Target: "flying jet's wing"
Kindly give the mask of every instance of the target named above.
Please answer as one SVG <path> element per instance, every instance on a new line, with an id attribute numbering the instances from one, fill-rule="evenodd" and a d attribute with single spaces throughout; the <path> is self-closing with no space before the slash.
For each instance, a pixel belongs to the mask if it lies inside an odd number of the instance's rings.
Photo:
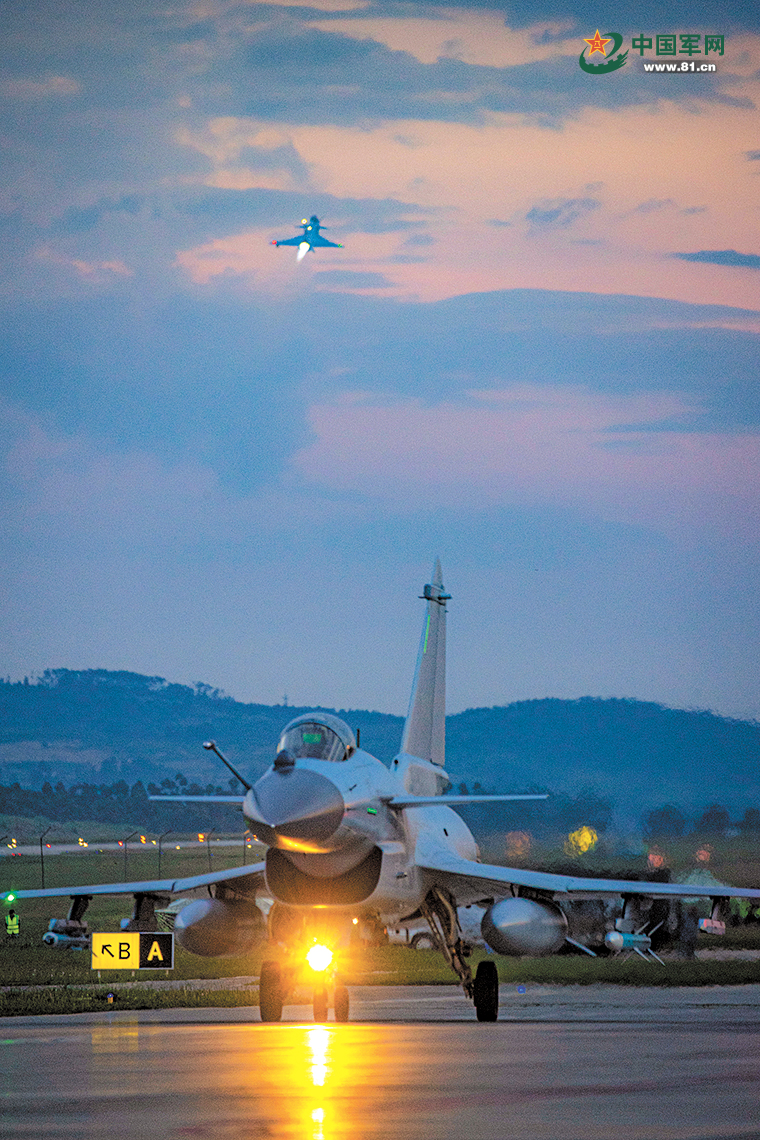
<path id="1" fill-rule="evenodd" d="M 443 794 L 431 796 L 417 796 L 413 795 L 395 796 L 389 798 L 380 797 L 389 807 L 398 809 L 421 806 L 449 805 L 458 804 L 464 805 L 476 803 L 533 800 L 542 800 L 550 798 L 548 794 L 485 794 L 461 795 L 457 794 L 449 795 Z"/>
<path id="2" fill-rule="evenodd" d="M 431 874 L 435 882 L 448 887 L 460 905 L 475 902 L 486 897 L 508 895 L 512 887 L 524 887 L 539 891 L 557 900 L 624 896 L 685 898 L 702 897 L 707 899 L 739 897 L 758 899 L 758 889 L 735 888 L 729 886 L 686 884 L 576 877 L 472 862 L 427 837 L 421 837 L 416 847 L 415 862 L 422 870 Z"/>
<path id="3" fill-rule="evenodd" d="M 303 235 L 299 235 L 289 239 L 274 240 L 271 244 L 278 246 L 298 246 L 305 241 L 308 243 L 308 239 Z M 315 244 L 312 240 L 311 244 Z"/>
<path id="4" fill-rule="evenodd" d="M 213 884 L 229 883 L 231 887 L 242 893 L 252 892 L 264 882 L 265 862 L 223 870 L 177 879 L 167 879 L 118 883 L 17 890 L 0 895 L 0 901 L 8 901 L 8 895 L 13 894 L 13 901 L 32 898 L 135 894 L 177 894 Z"/>
<path id="5" fill-rule="evenodd" d="M 342 244 L 332 242 L 325 238 L 319 233 L 308 239 L 313 247 L 326 247 L 343 248 Z"/>

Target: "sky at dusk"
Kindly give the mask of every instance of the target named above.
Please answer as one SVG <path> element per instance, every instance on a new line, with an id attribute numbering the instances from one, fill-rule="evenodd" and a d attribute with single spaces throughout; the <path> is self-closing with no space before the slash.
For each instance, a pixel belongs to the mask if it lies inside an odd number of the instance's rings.
<path id="1" fill-rule="evenodd" d="M 275 2 L 1 0 L 0 91 L 0 476 L 3 513 L 0 675 L 15 679 L 51 668 L 116 668 L 219 687 L 240 700 L 405 712 L 422 616 L 421 589 L 440 555 L 450 602 L 448 691 L 450 711 L 529 698 L 615 695 L 760 719 L 760 386 L 760 9 L 735 2 L 623 2 L 611 19 L 571 0 L 444 4 L 330 0 Z M 316 250 L 297 263 L 294 249 L 272 246 L 314 213 L 344 248 Z M 585 43 L 597 32 L 622 36 L 623 65 L 594 75 L 580 66 L 612 60 Z M 675 60 L 715 72 L 647 73 L 644 65 Z M 657 37 L 670 36 L 679 54 L 657 53 Z"/>

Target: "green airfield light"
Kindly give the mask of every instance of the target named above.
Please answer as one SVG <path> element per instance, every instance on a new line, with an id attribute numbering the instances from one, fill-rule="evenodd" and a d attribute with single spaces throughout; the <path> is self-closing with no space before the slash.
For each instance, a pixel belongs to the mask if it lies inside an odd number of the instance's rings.
<path id="1" fill-rule="evenodd" d="M 16 897 L 15 893 L 11 892 L 7 892 L 3 897 L 3 901 L 7 904 L 9 904 L 15 901 Z"/>

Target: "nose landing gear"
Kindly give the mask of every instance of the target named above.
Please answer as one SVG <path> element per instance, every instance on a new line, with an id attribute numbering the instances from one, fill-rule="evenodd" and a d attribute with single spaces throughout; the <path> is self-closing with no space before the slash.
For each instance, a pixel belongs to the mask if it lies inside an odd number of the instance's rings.
<path id="1" fill-rule="evenodd" d="M 273 961 L 266 961 L 262 963 L 259 982 L 259 1000 L 260 1014 L 262 1022 L 280 1022 L 282 1015 L 284 994 L 282 973 L 279 964 Z"/>
<path id="2" fill-rule="evenodd" d="M 329 998 L 326 986 L 319 985 L 315 985 L 313 996 L 313 1010 L 315 1022 L 323 1022 L 327 1021 Z"/>
<path id="3" fill-rule="evenodd" d="M 349 1019 L 349 994 L 346 986 L 336 978 L 334 984 L 332 1005 L 333 1005 L 335 1021 L 346 1023 Z M 330 995 L 327 986 L 316 985 L 314 989 L 313 1002 L 314 1018 L 315 1022 L 324 1022 L 328 1020 L 329 999 Z"/>
<path id="4" fill-rule="evenodd" d="M 349 1019 L 349 995 L 347 987 L 343 984 L 336 981 L 334 996 L 334 1010 L 336 1022 L 347 1022 Z"/>
<path id="5" fill-rule="evenodd" d="M 293 986 L 292 978 L 287 971 L 283 971 L 278 962 L 269 960 L 262 964 L 259 982 L 259 1007 L 262 1022 L 278 1022 L 282 1020 L 283 1007 Z M 332 984 L 332 1003 L 335 1021 L 344 1023 L 348 1021 L 350 1002 L 348 988 L 337 976 Z M 330 989 L 325 982 L 319 982 L 314 985 L 313 996 L 313 1014 L 315 1023 L 327 1022 L 330 1003 Z"/>

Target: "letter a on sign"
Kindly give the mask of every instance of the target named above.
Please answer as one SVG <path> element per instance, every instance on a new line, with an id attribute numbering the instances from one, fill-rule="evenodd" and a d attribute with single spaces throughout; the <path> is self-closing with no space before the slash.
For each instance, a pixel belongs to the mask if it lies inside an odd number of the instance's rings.
<path id="1" fill-rule="evenodd" d="M 158 932 L 154 933 L 140 932 L 140 969 L 155 968 L 169 969 L 173 968 L 173 933 Z"/>

